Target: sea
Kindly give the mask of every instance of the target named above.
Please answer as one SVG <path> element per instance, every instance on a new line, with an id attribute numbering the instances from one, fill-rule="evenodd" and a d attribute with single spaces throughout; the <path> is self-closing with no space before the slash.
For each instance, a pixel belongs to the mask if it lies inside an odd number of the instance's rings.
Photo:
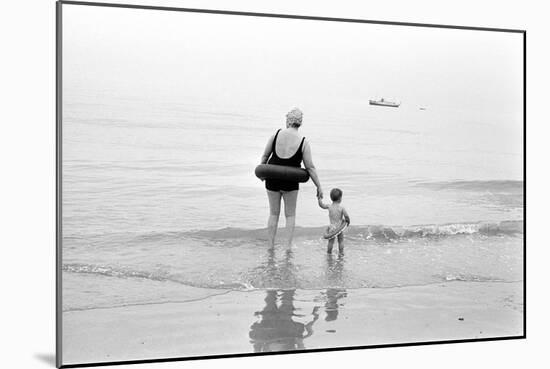
<path id="1" fill-rule="evenodd" d="M 122 95 L 73 91 L 64 95 L 62 135 L 62 299 L 64 312 L 185 301 L 196 288 L 205 296 L 235 291 L 283 291 L 324 290 L 333 294 L 352 293 L 356 289 L 378 289 L 446 283 L 483 282 L 517 282 L 523 280 L 524 200 L 522 130 L 520 116 L 465 109 L 403 103 L 399 108 L 371 106 L 367 101 L 307 102 L 297 106 L 305 112 L 301 132 L 307 137 L 325 194 L 337 186 L 344 192 L 342 202 L 352 221 L 345 235 L 345 255 L 327 256 L 323 233 L 329 214 L 318 206 L 312 181 L 300 185 L 294 244 L 288 250 L 281 227 L 274 249 L 267 246 L 268 203 L 264 183 L 253 175 L 269 137 L 285 125 L 285 114 L 294 107 L 287 104 L 259 104 L 212 101 L 207 98 L 144 97 L 139 94 Z M 283 211 L 278 226 L 284 227 Z"/>

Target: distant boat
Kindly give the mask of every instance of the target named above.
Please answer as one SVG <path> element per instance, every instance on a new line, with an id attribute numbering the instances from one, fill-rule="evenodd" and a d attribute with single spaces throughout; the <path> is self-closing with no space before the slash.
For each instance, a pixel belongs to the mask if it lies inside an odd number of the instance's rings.
<path id="1" fill-rule="evenodd" d="M 420 107 L 419 110 L 426 110 L 426 108 L 424 107 Z"/>
<path id="2" fill-rule="evenodd" d="M 381 100 L 369 100 L 369 104 L 372 105 L 390 107 L 399 107 L 400 105 L 400 103 L 392 102 L 393 101 L 388 101 L 383 98 L 379 99 Z"/>

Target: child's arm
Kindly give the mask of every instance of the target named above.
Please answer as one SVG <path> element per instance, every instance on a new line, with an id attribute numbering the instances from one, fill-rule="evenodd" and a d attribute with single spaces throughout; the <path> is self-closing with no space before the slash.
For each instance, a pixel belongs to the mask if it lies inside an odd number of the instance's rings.
<path id="1" fill-rule="evenodd" d="M 348 225 L 349 227 L 350 222 L 350 218 L 345 208 L 342 207 L 342 213 L 345 221 Z"/>
<path id="2" fill-rule="evenodd" d="M 319 196 L 318 198 L 318 202 L 319 206 L 323 209 L 328 209 L 329 207 L 329 206 L 323 203 L 321 198 Z"/>

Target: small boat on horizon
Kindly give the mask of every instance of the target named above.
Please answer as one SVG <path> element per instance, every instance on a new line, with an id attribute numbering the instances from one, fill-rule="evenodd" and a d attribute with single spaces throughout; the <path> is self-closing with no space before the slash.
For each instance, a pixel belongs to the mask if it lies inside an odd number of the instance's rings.
<path id="1" fill-rule="evenodd" d="M 400 103 L 390 101 L 386 100 L 383 98 L 379 99 L 381 100 L 369 100 L 369 104 L 372 105 L 378 106 L 393 107 L 399 107 L 400 105 Z"/>

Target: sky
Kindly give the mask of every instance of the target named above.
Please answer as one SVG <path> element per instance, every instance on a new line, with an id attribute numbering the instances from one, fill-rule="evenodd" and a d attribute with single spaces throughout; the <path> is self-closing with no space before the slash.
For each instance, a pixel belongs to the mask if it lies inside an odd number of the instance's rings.
<path id="1" fill-rule="evenodd" d="M 522 108 L 522 34 L 380 25 L 265 18 L 64 5 L 64 80 L 71 84 L 65 87 L 82 85 L 125 90 L 145 89 L 161 95 L 189 94 L 223 100 L 234 99 L 259 103 L 275 99 L 320 99 L 342 103 L 381 97 L 422 105 L 458 106 L 481 110 L 492 106 L 505 113 L 521 114 Z"/>

